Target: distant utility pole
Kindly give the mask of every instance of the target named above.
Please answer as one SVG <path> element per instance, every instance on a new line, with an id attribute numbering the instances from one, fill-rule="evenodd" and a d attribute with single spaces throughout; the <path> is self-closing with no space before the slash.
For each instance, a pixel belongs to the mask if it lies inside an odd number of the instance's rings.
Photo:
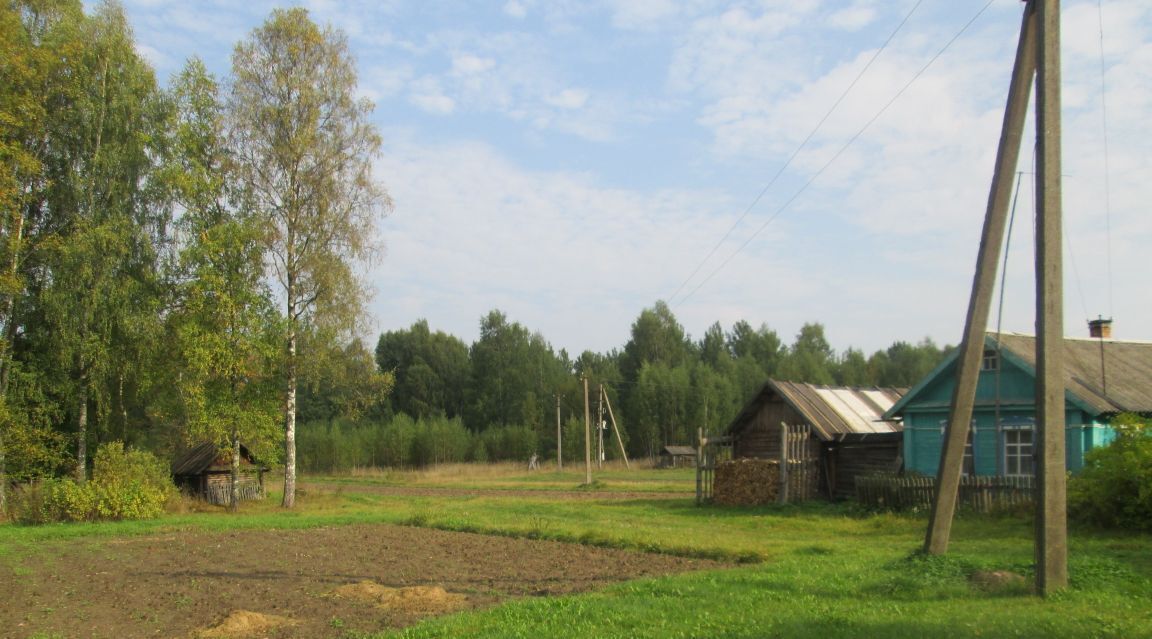
<path id="1" fill-rule="evenodd" d="M 589 405 L 588 382 L 587 377 L 582 377 L 584 394 L 585 424 L 585 456 L 586 476 L 585 485 L 591 485 L 592 481 L 591 458 L 590 406 Z"/>
<path id="2" fill-rule="evenodd" d="M 609 396 L 605 391 L 604 399 L 613 428 L 614 433 L 619 446 L 620 452 L 625 464 L 626 468 L 630 468 L 630 463 L 622 441 L 618 424 L 615 419 Z"/>
<path id="3" fill-rule="evenodd" d="M 604 459 L 604 440 L 603 433 L 604 429 L 603 412 L 603 404 L 604 392 L 602 383 L 598 388 L 598 403 L 597 418 L 596 422 L 597 426 L 598 455 L 597 460 L 597 468 L 602 470 Z"/>
<path id="4" fill-rule="evenodd" d="M 562 439 L 561 416 L 560 402 L 561 398 L 559 394 L 555 394 L 556 404 L 556 412 L 557 446 L 557 470 L 560 471 L 563 469 L 562 453 Z"/>

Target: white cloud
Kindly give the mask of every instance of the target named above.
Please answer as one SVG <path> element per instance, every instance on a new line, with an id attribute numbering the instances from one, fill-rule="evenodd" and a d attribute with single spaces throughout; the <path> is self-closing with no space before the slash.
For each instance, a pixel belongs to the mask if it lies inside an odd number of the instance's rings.
<path id="1" fill-rule="evenodd" d="M 518 19 L 526 18 L 528 10 L 526 4 L 517 0 L 510 0 L 504 4 L 503 9 L 504 13 L 509 16 Z"/>
<path id="2" fill-rule="evenodd" d="M 411 93 L 408 99 L 412 104 L 429 113 L 440 115 L 447 115 L 455 112 L 456 102 L 450 97 L 445 95 L 439 83 L 435 78 L 423 77 L 411 83 Z"/>
<path id="3" fill-rule="evenodd" d="M 464 76 L 482 73 L 493 69 L 496 65 L 495 60 L 485 57 L 481 57 L 469 54 L 463 54 L 452 57 L 452 73 L 460 76 Z"/>
<path id="4" fill-rule="evenodd" d="M 588 99 L 588 93 L 585 89 L 569 88 L 563 90 L 556 94 L 547 97 L 543 100 L 548 104 L 555 107 L 568 110 L 579 109 L 584 106 Z"/>
<path id="5" fill-rule="evenodd" d="M 859 31 L 873 22 L 876 17 L 876 10 L 868 3 L 857 3 L 852 6 L 835 12 L 829 16 L 827 23 L 834 28 L 850 31 Z"/>

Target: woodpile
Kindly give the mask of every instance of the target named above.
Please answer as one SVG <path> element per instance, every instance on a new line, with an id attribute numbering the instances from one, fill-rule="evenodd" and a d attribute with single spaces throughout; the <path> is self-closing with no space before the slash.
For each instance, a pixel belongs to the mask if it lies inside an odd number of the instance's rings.
<path id="1" fill-rule="evenodd" d="M 713 489 L 713 500 L 715 504 L 730 505 L 756 505 L 773 503 L 778 499 L 780 464 L 775 460 L 753 459 L 737 459 L 718 463 L 715 470 L 715 477 Z"/>

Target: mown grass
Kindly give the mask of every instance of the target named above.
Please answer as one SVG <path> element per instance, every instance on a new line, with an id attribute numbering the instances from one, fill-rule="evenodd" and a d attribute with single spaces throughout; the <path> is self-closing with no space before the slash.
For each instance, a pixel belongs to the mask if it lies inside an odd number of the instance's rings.
<path id="1" fill-rule="evenodd" d="M 725 569 L 630 582 L 585 595 L 517 600 L 491 609 L 439 618 L 377 637 L 804 637 L 1152 637 L 1152 536 L 1071 529 L 1070 589 L 1045 599 L 1031 595 L 1032 527 L 1028 517 L 961 516 L 955 523 L 950 553 L 938 558 L 918 554 L 926 524 L 922 517 L 863 513 L 844 505 L 813 504 L 786 507 L 730 508 L 694 506 L 690 497 L 668 498 L 668 492 L 689 492 L 694 486 L 690 471 L 623 470 L 598 473 L 596 478 L 611 490 L 654 494 L 650 497 L 574 498 L 567 494 L 583 481 L 583 472 L 548 478 L 511 467 L 503 470 L 486 469 L 471 477 L 466 468 L 428 475 L 399 473 L 376 477 L 322 478 L 324 485 L 337 485 L 334 492 L 304 491 L 294 512 L 281 511 L 277 495 L 236 515 L 220 512 L 176 514 L 156 521 L 38 527 L 0 526 L 0 554 L 36 552 L 39 541 L 145 534 L 181 529 L 291 528 L 381 522 L 586 543 L 757 563 Z M 1025 582 L 988 587 L 976 585 L 970 578 L 979 571 L 1008 571 L 1023 575 Z M 417 496 L 366 490 L 375 485 L 488 489 L 474 493 L 426 491 Z M 528 486 L 533 493 L 503 491 Z"/>

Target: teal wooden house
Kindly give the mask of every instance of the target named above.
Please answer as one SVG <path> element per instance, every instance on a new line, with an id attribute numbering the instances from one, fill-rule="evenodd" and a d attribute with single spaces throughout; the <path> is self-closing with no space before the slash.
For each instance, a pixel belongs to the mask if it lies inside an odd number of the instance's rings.
<path id="1" fill-rule="evenodd" d="M 1036 339 L 1032 336 L 1007 333 L 987 333 L 964 465 L 964 474 L 991 476 L 1026 476 L 1034 474 L 1036 355 Z M 1108 444 L 1115 436 L 1108 422 L 1117 414 L 1127 412 L 1152 413 L 1152 342 L 1123 342 L 1107 338 L 1065 339 L 1066 462 L 1070 472 L 1083 468 L 1085 452 Z M 937 472 L 955 383 L 958 349 L 887 411 L 883 418 L 903 420 L 904 470 L 934 476 Z"/>

